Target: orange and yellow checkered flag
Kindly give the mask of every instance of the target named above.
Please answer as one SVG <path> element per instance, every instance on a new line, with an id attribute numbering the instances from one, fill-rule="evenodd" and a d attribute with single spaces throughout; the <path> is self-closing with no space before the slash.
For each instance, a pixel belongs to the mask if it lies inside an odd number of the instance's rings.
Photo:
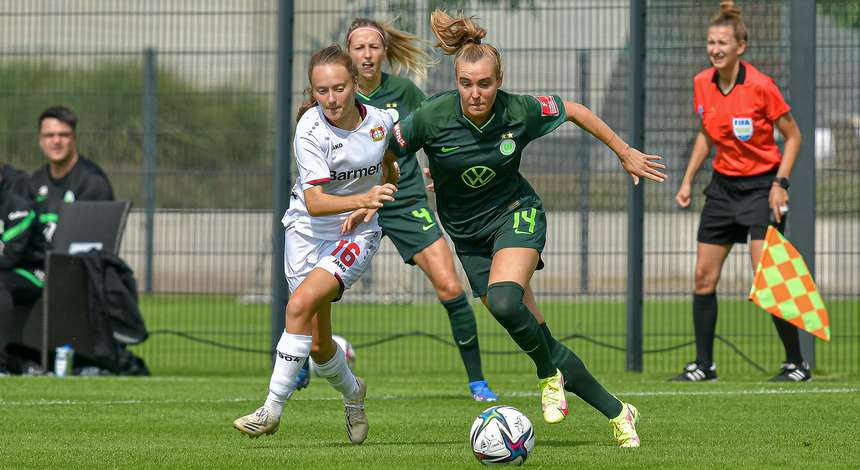
<path id="1" fill-rule="evenodd" d="M 780 234 L 778 230 L 770 226 L 766 234 L 762 257 L 757 267 L 749 297 L 751 301 L 771 314 L 788 322 L 826 341 L 830 341 L 830 332 L 828 314 L 822 298 L 803 259 L 797 249 Z"/>

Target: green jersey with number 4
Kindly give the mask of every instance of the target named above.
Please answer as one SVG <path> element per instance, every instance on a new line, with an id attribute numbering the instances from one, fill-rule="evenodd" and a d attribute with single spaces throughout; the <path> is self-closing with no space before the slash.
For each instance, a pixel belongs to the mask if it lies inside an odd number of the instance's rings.
<path id="1" fill-rule="evenodd" d="M 519 171 L 522 151 L 528 143 L 554 130 L 567 119 L 562 99 L 557 96 L 536 96 L 511 94 L 499 90 L 489 119 L 480 127 L 463 115 L 457 91 L 443 92 L 428 99 L 415 111 L 396 125 L 389 147 L 400 156 L 410 155 L 422 147 L 428 157 L 436 194 L 437 207 L 442 224 L 452 238 L 468 238 L 482 236 L 495 229 L 503 217 L 517 207 L 539 205 L 541 200 Z"/>

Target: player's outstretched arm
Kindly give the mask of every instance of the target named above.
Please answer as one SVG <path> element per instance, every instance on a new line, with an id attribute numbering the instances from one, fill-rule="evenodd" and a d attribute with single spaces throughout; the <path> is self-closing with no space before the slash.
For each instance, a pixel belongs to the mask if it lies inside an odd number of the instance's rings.
<path id="1" fill-rule="evenodd" d="M 618 157 L 623 167 L 631 176 L 635 184 L 639 184 L 639 178 L 643 177 L 654 181 L 661 182 L 665 181 L 666 175 L 658 170 L 664 169 L 665 165 L 659 162 L 661 156 L 645 154 L 627 144 L 603 121 L 590 110 L 581 104 L 568 101 L 564 101 L 565 110 L 569 121 L 579 126 L 600 140 L 612 150 Z"/>

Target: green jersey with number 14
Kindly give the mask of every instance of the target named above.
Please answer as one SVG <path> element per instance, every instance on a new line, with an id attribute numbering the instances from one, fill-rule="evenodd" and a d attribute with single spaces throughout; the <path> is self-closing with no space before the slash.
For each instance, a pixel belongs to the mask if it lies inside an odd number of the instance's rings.
<path id="1" fill-rule="evenodd" d="M 503 216 L 520 205 L 540 204 L 540 199 L 531 186 L 519 172 L 522 151 L 528 143 L 554 130 L 567 119 L 562 99 L 557 96 L 536 96 L 511 94 L 499 90 L 489 119 L 479 127 L 465 116 L 461 108 L 458 91 L 443 92 L 428 99 L 415 111 L 395 126 L 389 147 L 400 156 L 410 155 L 422 147 L 428 157 L 436 194 L 438 210 L 442 224 L 452 238 L 468 238 L 482 236 L 495 229 Z"/>

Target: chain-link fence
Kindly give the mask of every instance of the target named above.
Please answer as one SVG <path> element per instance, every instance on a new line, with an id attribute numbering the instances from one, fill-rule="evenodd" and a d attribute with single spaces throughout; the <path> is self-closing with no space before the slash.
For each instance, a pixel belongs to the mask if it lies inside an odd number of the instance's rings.
<path id="1" fill-rule="evenodd" d="M 0 11 L 0 78 L 4 105 L 0 110 L 0 145 L 4 159 L 31 172 L 42 163 L 36 141 L 36 117 L 45 106 L 66 103 L 80 114 L 79 149 L 106 169 L 119 196 L 136 202 L 126 233 L 123 255 L 136 271 L 143 291 L 142 309 L 154 336 L 136 350 L 159 372 L 261 372 L 269 369 L 272 197 L 278 1 L 103 2 L 82 0 L 74 2 L 16 2 Z M 390 20 L 430 41 L 428 15 L 436 6 L 461 7 L 476 17 L 503 56 L 504 88 L 513 93 L 552 93 L 587 105 L 622 135 L 629 135 L 628 0 L 460 1 L 411 0 L 371 1 L 295 1 L 293 45 L 292 102 L 301 103 L 312 51 L 334 42 L 343 43 L 346 28 L 355 16 Z M 544 269 L 536 274 L 532 283 L 551 328 L 595 370 L 622 370 L 626 362 L 627 179 L 609 150 L 575 125 L 567 125 L 528 146 L 521 169 L 543 199 L 549 219 Z M 681 211 L 673 201 L 699 125 L 692 106 L 692 76 L 709 66 L 704 47 L 707 25 L 719 2 L 649 0 L 646 9 L 646 151 L 663 155 L 671 177 L 664 185 L 646 184 L 644 342 L 646 371 L 673 372 L 693 357 L 691 310 L 696 228 L 710 171 L 705 166 L 697 178 L 692 209 Z M 860 173 L 860 38 L 856 1 L 819 1 L 817 19 L 817 109 L 815 137 L 818 170 L 817 279 L 830 309 L 834 341 L 818 347 L 820 370 L 857 372 L 860 349 L 859 252 L 853 240 L 860 231 L 857 184 Z M 334 330 L 358 346 L 359 367 L 375 371 L 460 369 L 445 313 L 423 273 L 405 264 L 386 239 L 369 272 L 333 309 Z M 747 246 L 737 245 L 723 270 L 716 356 L 722 370 L 740 373 L 776 368 L 782 350 L 768 317 L 745 300 L 752 277 Z M 790 1 L 738 1 L 751 33 L 746 59 L 775 80 L 790 103 Z M 529 369 L 528 361 L 479 303 L 475 303 L 486 372 Z M 454 87 L 452 59 L 444 56 L 419 86 L 428 94 Z"/>

